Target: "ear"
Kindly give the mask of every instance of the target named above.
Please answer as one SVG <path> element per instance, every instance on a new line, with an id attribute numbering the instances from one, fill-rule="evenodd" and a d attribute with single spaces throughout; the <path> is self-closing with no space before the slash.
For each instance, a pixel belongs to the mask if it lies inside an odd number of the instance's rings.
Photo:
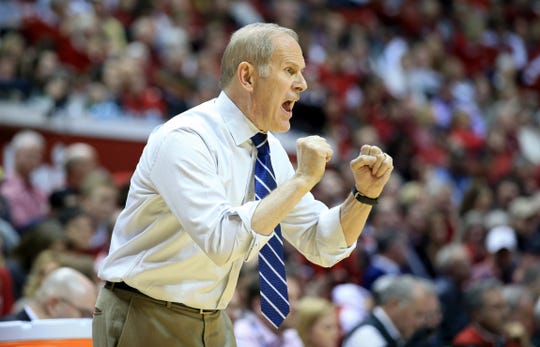
<path id="1" fill-rule="evenodd" d="M 54 297 L 50 297 L 45 301 L 44 306 L 45 313 L 50 317 L 55 317 L 55 312 L 57 309 L 57 304 L 59 303 L 59 299 L 58 298 L 53 296 Z"/>
<path id="2" fill-rule="evenodd" d="M 255 73 L 255 67 L 250 63 L 243 61 L 238 66 L 237 70 L 237 74 L 238 82 L 239 80 L 241 86 L 250 91 L 253 89 Z"/>

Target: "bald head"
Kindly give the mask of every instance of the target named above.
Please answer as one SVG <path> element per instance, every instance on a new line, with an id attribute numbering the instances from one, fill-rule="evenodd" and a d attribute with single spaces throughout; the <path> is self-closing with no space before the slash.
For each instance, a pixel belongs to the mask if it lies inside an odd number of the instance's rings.
<path id="1" fill-rule="evenodd" d="M 44 279 L 36 293 L 35 299 L 42 305 L 44 310 L 50 318 L 78 318 L 87 317 L 93 310 L 96 301 L 97 289 L 95 284 L 87 277 L 73 268 L 65 267 L 61 267 L 49 273 Z"/>
<path id="2" fill-rule="evenodd" d="M 15 165 L 15 169 L 18 174 L 25 178 L 29 177 L 33 170 L 37 169 L 42 162 L 45 149 L 45 138 L 40 134 L 31 130 L 25 130 L 16 134 L 12 139 L 11 146 L 14 152 Z"/>

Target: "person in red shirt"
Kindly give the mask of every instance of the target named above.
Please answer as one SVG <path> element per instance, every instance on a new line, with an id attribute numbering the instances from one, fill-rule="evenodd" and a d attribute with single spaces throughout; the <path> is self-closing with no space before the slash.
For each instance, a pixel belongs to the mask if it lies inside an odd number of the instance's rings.
<path id="1" fill-rule="evenodd" d="M 458 333 L 452 342 L 452 346 L 457 347 L 533 347 L 527 338 L 524 327 L 520 326 L 514 322 L 508 323 L 509 313 L 509 308 L 503 294 L 503 286 L 501 282 L 495 279 L 487 279 L 475 283 L 468 288 L 466 294 L 466 300 L 469 310 L 471 319 L 471 323 Z"/>

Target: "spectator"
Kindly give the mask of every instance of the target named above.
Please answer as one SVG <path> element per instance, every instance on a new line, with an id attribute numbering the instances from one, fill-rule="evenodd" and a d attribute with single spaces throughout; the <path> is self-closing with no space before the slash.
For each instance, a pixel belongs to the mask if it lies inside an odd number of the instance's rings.
<path id="1" fill-rule="evenodd" d="M 398 275 L 403 273 L 406 263 L 407 240 L 405 234 L 400 230 L 393 228 L 388 228 L 388 229 L 377 231 L 375 235 L 377 246 L 377 252 L 372 256 L 369 264 L 364 272 L 362 285 L 366 288 L 370 290 L 374 282 L 381 276 L 390 274 L 393 275 Z"/>
<path id="2" fill-rule="evenodd" d="M 22 295 L 23 288 L 27 280 L 27 277 L 36 258 L 41 252 L 47 249 L 58 250 L 65 250 L 66 246 L 66 237 L 61 225 L 55 220 L 50 219 L 39 223 L 27 231 L 22 238 L 20 244 L 9 254 L 6 265 L 10 272 L 13 282 L 15 299 L 19 299 Z"/>
<path id="3" fill-rule="evenodd" d="M 77 207 L 66 207 L 59 212 L 58 218 L 64 229 L 67 241 L 67 248 L 72 251 L 82 254 L 91 253 L 92 248 L 91 241 L 95 231 L 95 226 L 91 217 L 81 208 L 76 206 Z"/>
<path id="4" fill-rule="evenodd" d="M 331 302 L 326 299 L 318 297 L 305 296 L 299 301 L 297 311 L 297 323 L 296 328 L 304 346 L 317 347 L 337 347 L 340 339 L 340 332 L 336 306 Z"/>
<path id="5" fill-rule="evenodd" d="M 534 322 L 536 326 L 535 332 L 534 333 L 532 339 L 533 346 L 539 346 L 540 344 L 540 300 L 536 300 L 536 302 L 534 308 Z"/>
<path id="6" fill-rule="evenodd" d="M 97 292 L 95 284 L 82 274 L 71 268 L 63 267 L 53 271 L 47 275 L 31 300 L 24 306 L 23 310 L 17 312 L 12 316 L 7 316 L 2 320 L 14 320 L 29 321 L 41 319 L 62 318 L 91 318 L 96 299 Z"/>
<path id="7" fill-rule="evenodd" d="M 65 207 L 71 207 L 79 204 L 79 196 L 82 184 L 86 176 L 98 167 L 98 155 L 95 149 L 90 145 L 86 143 L 75 143 L 68 146 L 65 150 L 64 166 L 65 182 L 63 187 L 51 193 L 49 198 L 52 207 L 57 211 Z"/>
<path id="8" fill-rule="evenodd" d="M 505 285 L 503 291 L 504 298 L 508 306 L 509 312 L 507 323 L 508 327 L 507 330 L 511 331 L 513 336 L 519 336 L 521 345 L 526 346 L 533 346 L 532 342 L 532 338 L 536 328 L 534 314 L 535 299 L 527 286 L 517 284 Z"/>
<path id="9" fill-rule="evenodd" d="M 516 268 L 513 274 L 513 282 L 525 284 L 530 288 L 535 297 L 540 294 L 540 282 L 537 277 L 540 273 L 537 269 L 540 262 L 540 232 L 535 232 L 526 243 L 523 251 L 519 252 L 519 257 Z"/>
<path id="10" fill-rule="evenodd" d="M 49 208 L 46 195 L 32 181 L 32 173 L 41 165 L 45 148 L 45 140 L 42 135 L 34 131 L 28 130 L 23 130 L 15 135 L 12 140 L 11 145 L 14 155 L 14 165 L 13 172 L 7 174 L 5 179 L 0 187 L 0 193 L 6 201 L 8 209 L 9 219 L 13 226 L 22 234 L 28 227 L 47 216 Z"/>
<path id="11" fill-rule="evenodd" d="M 461 331 L 470 321 L 465 305 L 465 288 L 470 278 L 471 261 L 466 248 L 463 244 L 455 243 L 444 246 L 437 254 L 436 259 L 436 268 L 438 275 L 435 281 L 436 288 L 442 307 L 442 320 L 440 329 L 441 339 L 445 342 L 449 343 L 459 331 Z"/>
<path id="12" fill-rule="evenodd" d="M 453 341 L 453 346 L 462 346 L 479 345 L 489 347 L 503 346 L 504 347 L 530 347 L 531 345 L 526 340 L 525 329 L 518 330 L 513 328 L 508 321 L 509 315 L 508 306 L 503 294 L 503 286 L 501 282 L 494 278 L 488 278 L 475 283 L 467 289 L 466 298 L 467 306 L 470 313 L 471 323 L 465 328 L 457 334 Z"/>
<path id="13" fill-rule="evenodd" d="M 71 267 L 84 275 L 93 282 L 97 282 L 97 278 L 93 264 L 93 260 L 91 257 L 74 253 L 69 251 L 49 249 L 41 252 L 34 262 L 24 288 L 23 293 L 25 297 L 32 297 L 40 286 L 44 278 L 52 271 L 60 267 Z"/>
<path id="14" fill-rule="evenodd" d="M 461 219 L 461 232 L 456 239 L 466 247 L 471 263 L 476 264 L 484 260 L 487 256 L 487 252 L 485 248 L 485 239 L 487 232 L 484 221 L 484 215 L 480 212 L 472 210 L 466 213 Z"/>
<path id="15" fill-rule="evenodd" d="M 445 345 L 440 335 L 440 324 L 442 320 L 441 308 L 441 304 L 437 295 L 436 288 L 430 280 L 422 279 L 418 279 L 419 284 L 424 287 L 426 294 L 423 299 L 424 303 L 420 309 L 421 309 L 423 317 L 423 321 L 410 338 L 405 342 L 405 347 L 441 347 Z"/>
<path id="16" fill-rule="evenodd" d="M 107 249 L 109 244 L 111 231 L 114 224 L 117 213 L 117 207 L 118 189 L 109 173 L 103 170 L 96 170 L 88 175 L 87 175 L 81 187 L 80 196 L 80 204 L 85 214 L 89 216 L 95 229 L 91 237 L 89 244 L 89 252 L 96 254 Z"/>
<path id="17" fill-rule="evenodd" d="M 356 327 L 344 338 L 343 347 L 351 347 L 355 346 L 372 347 L 398 346 L 410 338 L 415 331 L 424 325 L 425 318 L 423 310 L 424 302 L 424 297 L 428 294 L 426 288 L 412 276 L 408 275 L 397 276 L 393 275 L 381 276 L 373 285 L 376 306 L 366 320 Z"/>
<path id="18" fill-rule="evenodd" d="M 353 283 L 344 283 L 333 286 L 331 295 L 332 301 L 338 308 L 338 313 L 340 328 L 343 334 L 346 334 L 353 328 L 364 320 L 374 307 L 373 298 L 370 291 L 367 290 L 361 286 Z"/>
<path id="19" fill-rule="evenodd" d="M 516 264 L 517 239 L 513 228 L 505 225 L 501 225 L 493 228 L 488 232 L 485 242 L 486 249 L 490 255 L 482 262 L 473 266 L 472 273 L 472 281 L 488 278 L 496 278 L 505 283 L 509 283 L 513 281 L 514 271 L 516 270 L 517 262 Z"/>
<path id="20" fill-rule="evenodd" d="M 510 226 L 515 230 L 517 239 L 517 249 L 522 252 L 526 250 L 527 246 L 534 236 L 540 226 L 540 214 L 539 210 L 540 206 L 536 203 L 532 197 L 519 196 L 519 197 L 513 199 L 509 204 L 508 210 Z"/>
<path id="21" fill-rule="evenodd" d="M 245 315 L 234 323 L 234 332 L 236 339 L 237 347 L 256 347 L 271 346 L 294 347 L 301 347 L 302 343 L 294 327 L 296 323 L 296 315 L 297 303 L 301 296 L 299 281 L 292 275 L 287 276 L 287 281 L 290 309 L 290 313 L 277 331 L 264 317 L 260 307 L 260 300 L 259 279 L 256 274 L 250 278 L 247 289 L 247 301 L 246 305 L 247 309 Z"/>
<path id="22" fill-rule="evenodd" d="M 444 214 L 438 210 L 431 210 L 429 214 L 426 218 L 426 229 L 421 241 L 418 245 L 415 246 L 415 250 L 419 257 L 419 258 L 427 272 L 430 278 L 434 278 L 436 276 L 435 265 L 435 259 L 438 252 L 447 242 L 447 233 Z"/>
<path id="23" fill-rule="evenodd" d="M 540 267 L 536 266 L 529 266 L 525 268 L 523 272 L 523 276 L 520 282 L 528 287 L 535 301 L 540 297 Z"/>
<path id="24" fill-rule="evenodd" d="M 13 308 L 13 312 L 17 312 L 23 308 L 27 301 L 33 297 L 47 275 L 54 270 L 60 267 L 69 267 L 77 270 L 96 283 L 96 275 L 93 266 L 93 259 L 88 256 L 84 256 L 63 251 L 51 249 L 47 249 L 39 253 L 32 265 L 29 273 L 26 279 L 23 289 L 23 295 L 15 304 Z"/>
<path id="25" fill-rule="evenodd" d="M 4 255 L 7 254 L 15 248 L 19 244 L 20 240 L 20 236 L 10 223 L 0 217 L 0 254 Z"/>

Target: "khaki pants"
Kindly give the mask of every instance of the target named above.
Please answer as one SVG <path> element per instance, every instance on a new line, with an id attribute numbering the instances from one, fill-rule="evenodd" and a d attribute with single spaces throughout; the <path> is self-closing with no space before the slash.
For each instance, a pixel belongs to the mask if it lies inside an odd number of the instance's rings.
<path id="1" fill-rule="evenodd" d="M 97 299 L 92 328 L 93 332 L 93 347 L 147 347 L 151 346 L 176 347 L 236 347 L 232 324 L 224 310 L 210 313 L 201 313 L 193 309 L 176 305 L 166 305 L 159 301 L 143 295 L 116 288 L 112 290 L 101 288 Z"/>

